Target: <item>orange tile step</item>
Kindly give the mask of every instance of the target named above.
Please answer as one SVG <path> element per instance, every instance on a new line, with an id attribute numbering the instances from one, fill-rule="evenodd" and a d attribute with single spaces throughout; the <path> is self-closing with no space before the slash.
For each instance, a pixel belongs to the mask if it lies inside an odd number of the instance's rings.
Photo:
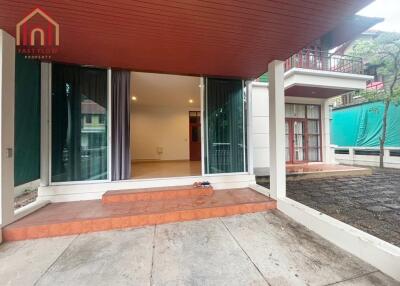
<path id="1" fill-rule="evenodd" d="M 102 196 L 102 200 L 103 204 L 140 201 L 150 201 L 163 200 L 174 199 L 183 197 L 204 196 L 211 196 L 214 192 L 212 187 L 194 187 L 191 185 L 187 186 L 182 186 L 166 187 L 123 190 L 108 191 Z"/>
<path id="2" fill-rule="evenodd" d="M 210 218 L 265 211 L 276 208 L 276 201 L 247 188 L 242 189 L 218 190 L 209 196 L 183 197 L 158 201 L 139 201 L 108 204 L 104 204 L 99 200 L 56 203 L 52 203 L 21 219 L 3 228 L 3 240 L 12 241 L 69 235 L 132 227 L 139 227 L 151 225 Z"/>

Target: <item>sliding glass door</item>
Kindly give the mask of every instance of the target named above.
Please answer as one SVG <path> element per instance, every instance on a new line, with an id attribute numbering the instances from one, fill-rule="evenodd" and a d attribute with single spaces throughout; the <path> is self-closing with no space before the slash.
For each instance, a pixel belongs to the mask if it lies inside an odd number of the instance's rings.
<path id="1" fill-rule="evenodd" d="M 52 80 L 51 141 L 52 145 L 51 160 L 51 182 L 59 182 L 97 180 L 104 180 L 108 178 L 108 150 L 107 137 L 108 127 L 107 112 L 108 108 L 107 101 L 107 70 L 101 69 L 59 64 L 52 64 Z"/>
<path id="2" fill-rule="evenodd" d="M 239 80 L 212 78 L 206 78 L 205 83 L 204 117 L 205 125 L 205 170 L 206 174 L 245 172 L 245 156 L 246 152 L 245 135 L 245 118 L 243 86 L 243 82 Z"/>

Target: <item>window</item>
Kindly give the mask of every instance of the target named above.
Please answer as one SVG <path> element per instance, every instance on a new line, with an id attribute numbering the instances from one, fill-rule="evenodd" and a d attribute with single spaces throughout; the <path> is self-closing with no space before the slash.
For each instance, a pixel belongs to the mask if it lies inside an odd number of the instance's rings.
<path id="1" fill-rule="evenodd" d="M 58 64 L 53 64 L 52 73 L 52 147 L 51 182 L 79 181 L 90 180 L 103 180 L 108 178 L 108 152 L 107 135 L 108 125 L 90 124 L 90 126 L 83 123 L 94 123 L 92 114 L 99 114 L 105 118 L 108 109 L 107 102 L 107 71 L 103 69 L 87 68 L 77 66 Z"/>
<path id="2" fill-rule="evenodd" d="M 321 141 L 320 136 L 320 124 L 319 120 L 308 120 L 307 122 L 308 134 L 308 161 L 320 161 L 320 148 L 321 150 L 320 141 Z"/>
<path id="3" fill-rule="evenodd" d="M 105 115 L 99 115 L 99 124 L 104 124 L 105 122 Z"/>
<path id="4" fill-rule="evenodd" d="M 288 118 L 305 118 L 306 116 L 306 107 L 305 105 L 297 104 L 285 104 L 285 116 Z"/>
<path id="5" fill-rule="evenodd" d="M 310 119 L 320 119 L 320 106 L 316 105 L 307 105 L 307 118 Z"/>

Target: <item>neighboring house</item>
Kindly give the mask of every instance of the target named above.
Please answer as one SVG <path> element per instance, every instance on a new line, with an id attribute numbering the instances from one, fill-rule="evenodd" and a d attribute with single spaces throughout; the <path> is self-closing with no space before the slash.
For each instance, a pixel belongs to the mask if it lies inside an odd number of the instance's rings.
<path id="1" fill-rule="evenodd" d="M 382 133 L 382 120 L 384 105 L 382 101 L 376 100 L 371 102 L 365 97 L 361 96 L 358 91 L 352 91 L 331 99 L 332 110 L 331 123 L 331 141 L 333 145 L 337 146 L 334 151 L 335 161 L 346 164 L 379 166 L 379 139 Z M 384 154 L 384 163 L 385 167 L 400 168 L 399 150 L 400 148 L 399 106 L 395 103 L 391 103 L 388 113 L 387 133 Z M 374 77 L 367 84 L 366 89 L 372 92 L 376 92 L 385 88 L 385 80 L 389 80 L 378 73 L 379 65 L 374 65 L 370 63 L 368 58 L 363 58 L 363 73 Z M 354 48 L 358 40 L 372 40 L 386 32 L 381 31 L 369 30 L 360 35 L 355 39 L 347 42 L 333 50 L 337 54 L 353 54 Z"/>
<path id="2" fill-rule="evenodd" d="M 379 65 L 371 64 L 367 58 L 362 58 L 363 62 L 363 74 L 373 76 L 372 80 L 368 81 L 367 85 L 367 89 L 374 91 L 375 90 L 383 89 L 384 87 L 385 78 L 381 75 L 378 74 Z M 358 40 L 371 40 L 386 32 L 374 30 L 367 30 L 355 38 L 341 45 L 333 50 L 334 54 L 340 55 L 353 54 L 354 50 L 354 46 Z M 345 106 L 365 102 L 366 100 L 365 98 L 360 96 L 357 92 L 348 92 L 332 99 L 332 105 L 335 107 Z"/>

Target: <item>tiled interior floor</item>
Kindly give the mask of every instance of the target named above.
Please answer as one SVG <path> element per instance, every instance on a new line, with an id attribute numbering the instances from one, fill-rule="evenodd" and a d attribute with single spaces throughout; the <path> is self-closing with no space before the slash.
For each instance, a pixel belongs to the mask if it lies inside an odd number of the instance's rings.
<path id="1" fill-rule="evenodd" d="M 191 161 L 187 160 L 185 161 L 160 161 L 138 162 L 134 162 L 131 167 L 132 178 L 136 179 L 153 178 L 173 177 L 194 176 L 201 176 L 201 161 Z"/>

